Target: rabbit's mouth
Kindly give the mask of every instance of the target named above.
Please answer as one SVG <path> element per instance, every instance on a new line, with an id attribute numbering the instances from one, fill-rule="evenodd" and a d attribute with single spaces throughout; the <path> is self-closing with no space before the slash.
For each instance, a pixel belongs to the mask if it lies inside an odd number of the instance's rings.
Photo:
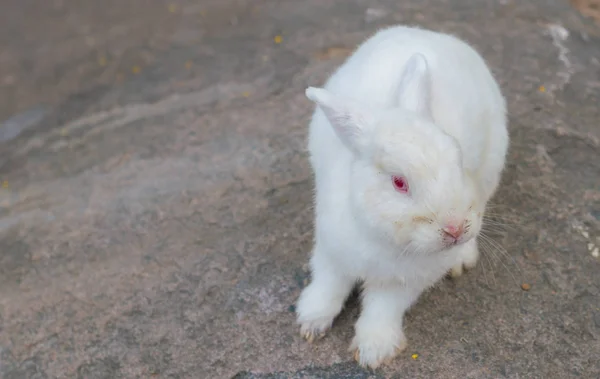
<path id="1" fill-rule="evenodd" d="M 448 249 L 457 246 L 462 245 L 471 240 L 473 237 L 469 235 L 462 235 L 458 238 L 444 234 L 443 239 L 443 244 L 445 249 Z"/>

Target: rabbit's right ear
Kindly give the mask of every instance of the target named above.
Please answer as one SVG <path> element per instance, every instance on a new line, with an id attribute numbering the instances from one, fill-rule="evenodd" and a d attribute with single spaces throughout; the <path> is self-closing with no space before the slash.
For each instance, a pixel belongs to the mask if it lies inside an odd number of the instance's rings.
<path id="1" fill-rule="evenodd" d="M 416 113 L 425 118 L 431 118 L 430 102 L 431 102 L 430 74 L 428 64 L 425 56 L 420 53 L 415 53 L 407 61 L 404 68 L 397 91 L 397 97 L 399 102 L 399 106 L 405 109 Z"/>
<path id="2" fill-rule="evenodd" d="M 356 153 L 362 152 L 366 142 L 365 134 L 373 121 L 373 113 L 363 106 L 352 100 L 339 97 L 322 88 L 308 87 L 305 92 L 307 97 L 318 105 L 323 111 L 338 136 L 346 146 Z"/>

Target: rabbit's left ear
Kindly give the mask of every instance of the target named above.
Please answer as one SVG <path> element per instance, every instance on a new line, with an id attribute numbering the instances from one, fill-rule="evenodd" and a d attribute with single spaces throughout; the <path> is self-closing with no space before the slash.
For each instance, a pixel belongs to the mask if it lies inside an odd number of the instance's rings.
<path id="1" fill-rule="evenodd" d="M 372 126 L 374 118 L 373 112 L 357 102 L 350 99 L 338 96 L 322 88 L 309 87 L 306 91 L 306 96 L 318 105 L 322 110 L 338 136 L 347 147 L 352 151 L 359 154 L 363 152 L 367 143 L 366 134 Z"/>
<path id="2" fill-rule="evenodd" d="M 423 117 L 432 119 L 430 106 L 431 98 L 431 89 L 430 76 L 428 64 L 424 54 L 416 53 L 410 57 L 405 65 L 397 91 L 397 97 L 399 105 L 402 108 L 416 113 Z"/>

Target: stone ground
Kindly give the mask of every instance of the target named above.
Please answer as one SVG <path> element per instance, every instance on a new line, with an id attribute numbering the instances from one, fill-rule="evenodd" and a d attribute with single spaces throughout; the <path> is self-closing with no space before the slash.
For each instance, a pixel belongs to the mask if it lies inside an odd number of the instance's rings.
<path id="1" fill-rule="evenodd" d="M 596 256 L 600 240 L 600 27 L 587 17 L 599 14 L 592 1 L 573 1 L 581 13 L 566 0 L 437 0 L 402 1 L 390 0 L 173 0 L 40 1 L 4 0 L 0 18 L 0 140 L 0 377 L 9 378 L 538 378 L 600 378 L 600 261 Z M 294 324 L 294 302 L 307 279 L 306 264 L 311 244 L 311 176 L 305 149 L 307 122 L 313 107 L 303 96 L 305 86 L 320 84 L 354 46 L 382 26 L 406 22 L 453 33 L 471 42 L 487 58 L 509 101 L 512 143 L 505 179 L 494 201 L 501 228 L 476 269 L 457 281 L 446 280 L 424 295 L 407 316 L 406 331 L 411 346 L 391 364 L 372 372 L 357 367 L 347 349 L 358 310 L 355 297 L 337 321 L 327 338 L 312 346 L 302 341 Z"/>

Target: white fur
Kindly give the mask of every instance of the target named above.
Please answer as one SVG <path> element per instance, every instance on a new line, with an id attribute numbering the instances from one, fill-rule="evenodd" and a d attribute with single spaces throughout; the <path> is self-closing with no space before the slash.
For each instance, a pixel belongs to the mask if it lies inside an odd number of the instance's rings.
<path id="1" fill-rule="evenodd" d="M 505 101 L 496 82 L 480 55 L 467 44 L 452 36 L 416 28 L 398 26 L 381 31 L 365 42 L 332 76 L 323 88 L 308 88 L 305 95 L 317 104 L 310 127 L 309 150 L 316 183 L 315 243 L 311 260 L 312 281 L 298 299 L 297 313 L 302 334 L 311 341 L 325 332 L 339 313 L 354 284 L 360 280 L 363 284 L 362 311 L 351 348 L 356 350 L 355 356 L 361 364 L 375 367 L 405 347 L 406 341 L 402 329 L 403 315 L 423 291 L 434 284 L 452 269 L 453 275 L 461 275 L 463 266 L 474 267 L 479 255 L 476 242 L 486 204 L 495 191 L 503 169 L 508 146 Z M 457 245 L 450 245 L 441 228 L 464 221 L 469 227 Z M 409 195 L 397 192 L 392 185 L 391 175 L 406 176 L 410 187 Z"/>

